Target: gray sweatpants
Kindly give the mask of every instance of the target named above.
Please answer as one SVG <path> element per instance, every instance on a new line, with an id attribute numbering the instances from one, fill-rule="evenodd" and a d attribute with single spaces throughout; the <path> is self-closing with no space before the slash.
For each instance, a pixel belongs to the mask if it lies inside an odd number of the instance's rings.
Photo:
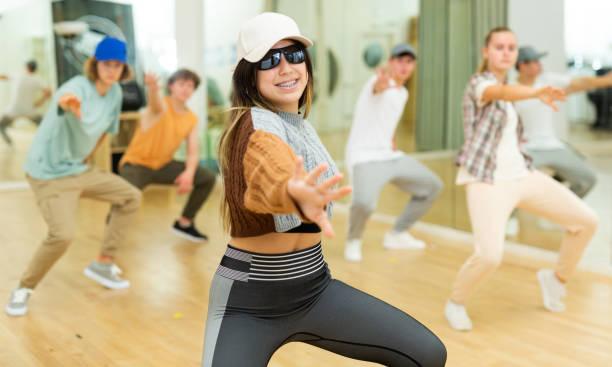
<path id="1" fill-rule="evenodd" d="M 581 156 L 570 147 L 566 146 L 565 148 L 550 150 L 528 150 L 528 154 L 532 157 L 534 167 L 538 168 L 545 167 L 549 167 L 555 171 L 555 175 L 565 181 L 569 182 L 571 191 L 581 198 L 585 196 L 592 188 L 596 182 L 596 175 L 594 171 Z"/>
<path id="2" fill-rule="evenodd" d="M 376 161 L 356 164 L 352 171 L 351 182 L 353 186 L 353 193 L 349 216 L 348 240 L 361 239 L 367 221 L 371 214 L 375 211 L 378 197 L 381 190 L 386 183 L 391 182 L 404 191 L 411 194 L 411 199 L 397 220 L 393 229 L 397 232 L 405 231 L 424 215 L 434 202 L 441 192 L 443 185 L 440 179 L 425 166 L 407 155 L 404 155 L 395 159 L 384 161 Z"/>

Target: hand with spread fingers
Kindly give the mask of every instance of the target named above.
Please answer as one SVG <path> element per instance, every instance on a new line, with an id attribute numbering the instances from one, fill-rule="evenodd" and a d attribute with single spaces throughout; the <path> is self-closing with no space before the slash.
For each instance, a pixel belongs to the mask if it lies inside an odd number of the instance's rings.
<path id="1" fill-rule="evenodd" d="M 148 90 L 150 90 L 154 92 L 158 92 L 161 88 L 159 84 L 159 78 L 156 74 L 148 72 L 144 72 L 144 82 Z"/>
<path id="2" fill-rule="evenodd" d="M 558 107 L 553 103 L 556 101 L 567 101 L 567 98 L 565 96 L 565 92 L 561 89 L 550 86 L 546 86 L 537 90 L 536 93 L 537 97 L 545 104 L 552 108 L 556 111 L 558 111 Z"/>
<path id="3" fill-rule="evenodd" d="M 374 87 L 374 93 L 381 93 L 388 89 L 394 87 L 391 83 L 391 76 L 388 67 L 383 66 L 376 69 L 376 73 L 377 77 Z"/>
<path id="4" fill-rule="evenodd" d="M 68 93 L 59 98 L 58 103 L 59 107 L 66 111 L 70 111 L 80 118 L 82 117 L 81 110 L 81 105 L 82 101 L 75 95 L 71 93 Z"/>
<path id="5" fill-rule="evenodd" d="M 177 189 L 177 193 L 180 194 L 184 194 L 190 192 L 193 188 L 194 173 L 185 170 L 175 179 L 174 183 L 178 185 Z"/>
<path id="6" fill-rule="evenodd" d="M 323 234 L 330 238 L 334 236 L 333 230 L 328 218 L 326 210 L 328 204 L 345 196 L 351 192 L 352 188 L 349 186 L 333 189 L 343 178 L 343 174 L 337 174 L 328 179 L 318 183 L 316 181 L 324 171 L 328 169 L 328 164 L 322 163 L 310 172 L 306 172 L 302 167 L 303 157 L 298 157 L 296 161 L 296 167 L 294 175 L 288 183 L 287 188 L 289 194 L 295 202 L 305 217 L 315 223 L 320 227 Z"/>

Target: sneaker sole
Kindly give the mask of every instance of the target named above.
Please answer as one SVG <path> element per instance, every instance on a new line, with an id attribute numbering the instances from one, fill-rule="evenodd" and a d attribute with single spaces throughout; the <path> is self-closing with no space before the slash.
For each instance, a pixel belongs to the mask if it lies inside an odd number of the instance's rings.
<path id="1" fill-rule="evenodd" d="M 125 289 L 130 287 L 130 282 L 126 280 L 124 284 L 120 285 L 117 284 L 109 281 L 105 278 L 92 271 L 88 268 L 86 268 L 83 273 L 84 275 L 93 280 L 99 283 L 105 287 L 111 289 Z"/>
<path id="2" fill-rule="evenodd" d="M 453 325 L 453 322 L 451 322 L 451 317 L 448 316 L 448 313 L 445 308 L 444 315 L 445 313 L 445 317 L 449 325 L 453 330 L 460 331 L 468 331 L 472 330 L 473 326 L 471 322 L 467 325 L 461 326 L 462 327 L 457 327 L 457 325 Z"/>
<path id="3" fill-rule="evenodd" d="M 450 319 L 446 314 L 445 317 L 449 325 L 453 330 L 460 331 L 464 332 L 472 330 L 472 326 L 457 327 L 451 323 Z"/>
<path id="4" fill-rule="evenodd" d="M 202 243 L 207 241 L 207 239 L 200 238 L 193 236 L 190 235 L 178 230 L 173 227 L 170 227 L 170 231 L 176 235 L 180 237 L 188 240 L 195 243 Z"/>
<path id="5" fill-rule="evenodd" d="M 551 306 L 549 300 L 550 296 L 544 284 L 543 274 L 540 270 L 537 273 L 538 284 L 539 283 L 542 295 L 544 308 L 551 312 L 561 312 L 565 311 L 565 307 L 560 308 L 558 309 L 554 307 Z"/>
<path id="6" fill-rule="evenodd" d="M 26 314 L 27 312 L 27 307 L 26 307 L 19 309 L 14 309 L 7 306 L 6 305 L 5 311 L 8 315 L 13 316 L 22 316 Z"/>

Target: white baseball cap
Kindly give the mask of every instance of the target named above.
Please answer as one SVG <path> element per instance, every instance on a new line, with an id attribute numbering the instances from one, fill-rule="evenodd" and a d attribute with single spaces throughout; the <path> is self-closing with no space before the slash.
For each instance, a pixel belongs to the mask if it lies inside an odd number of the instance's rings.
<path id="1" fill-rule="evenodd" d="M 245 23 L 240 30 L 237 45 L 237 63 L 244 59 L 253 63 L 261 60 L 272 47 L 277 42 L 284 39 L 289 39 L 301 42 L 307 48 L 312 46 L 312 41 L 302 35 L 295 21 L 291 18 L 283 14 L 270 12 L 266 12 L 256 16 Z"/>

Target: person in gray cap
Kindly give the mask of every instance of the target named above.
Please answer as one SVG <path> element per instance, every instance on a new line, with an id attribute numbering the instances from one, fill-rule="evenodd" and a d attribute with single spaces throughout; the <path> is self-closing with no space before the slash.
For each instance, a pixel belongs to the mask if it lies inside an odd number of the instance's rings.
<path id="1" fill-rule="evenodd" d="M 516 108 L 522 120 L 527 151 L 533 160 L 533 164 L 536 168 L 549 167 L 553 169 L 556 177 L 568 182 L 572 191 L 578 196 L 582 198 L 591 190 L 596 181 L 596 174 L 579 153 L 557 137 L 555 130 L 555 112 L 535 99 L 515 102 Z M 547 72 L 543 74 L 540 59 L 548 54 L 545 52 L 540 52 L 529 46 L 519 47 L 519 53 L 516 66 L 519 74 L 516 80 L 517 84 L 538 88 L 547 85 L 551 85 L 563 89 L 567 95 L 595 88 L 603 88 L 612 86 L 612 73 L 597 77 L 584 77 L 572 78 L 568 75 Z"/>
<path id="2" fill-rule="evenodd" d="M 51 92 L 35 74 L 37 67 L 36 61 L 30 60 L 25 64 L 26 68 L 25 72 L 15 74 L 7 75 L 0 74 L 0 80 L 8 80 L 12 82 L 12 89 L 11 98 L 8 106 L 0 120 L 0 133 L 5 141 L 10 146 L 14 145 L 7 132 L 7 129 L 17 117 L 27 117 L 38 125 L 42 119 L 42 115 L 37 109 L 51 96 Z"/>
<path id="3" fill-rule="evenodd" d="M 407 231 L 431 206 L 442 190 L 442 182 L 433 172 L 413 158 L 402 152 L 395 149 L 394 134 L 408 98 L 408 92 L 404 85 L 412 74 L 416 63 L 416 54 L 412 46 L 404 43 L 395 46 L 386 65 L 377 69 L 375 74 L 365 84 L 357 101 L 352 125 L 345 153 L 345 161 L 354 190 L 350 207 L 348 235 L 345 250 L 345 259 L 352 261 L 361 261 L 362 236 L 367 220 L 375 209 L 379 192 L 386 183 L 391 182 L 403 190 L 411 194 L 411 199 L 397 220 L 392 230 L 384 236 L 383 247 L 389 249 L 422 249 L 426 246 L 424 242 L 411 236 Z"/>

